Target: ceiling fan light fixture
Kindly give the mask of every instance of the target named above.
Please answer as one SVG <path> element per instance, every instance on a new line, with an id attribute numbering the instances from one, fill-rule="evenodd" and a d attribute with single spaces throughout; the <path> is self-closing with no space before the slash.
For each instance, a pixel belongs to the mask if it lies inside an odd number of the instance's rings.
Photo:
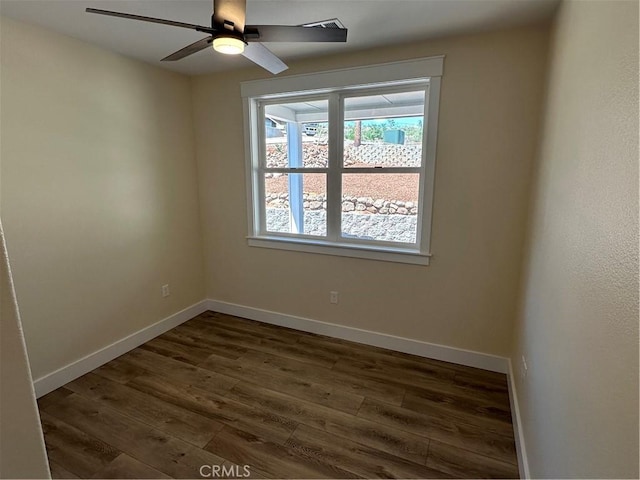
<path id="1" fill-rule="evenodd" d="M 245 44 L 241 39 L 235 37 L 227 36 L 221 36 L 213 39 L 213 49 L 218 52 L 229 55 L 235 55 L 240 54 L 244 52 Z"/>

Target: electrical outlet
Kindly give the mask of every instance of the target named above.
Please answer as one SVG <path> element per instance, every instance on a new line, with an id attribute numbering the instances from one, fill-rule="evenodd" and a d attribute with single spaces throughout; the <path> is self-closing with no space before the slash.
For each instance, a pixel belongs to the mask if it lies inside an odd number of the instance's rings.
<path id="1" fill-rule="evenodd" d="M 526 378 L 528 372 L 528 368 L 525 356 L 523 355 L 521 359 L 521 369 L 520 367 L 521 378 Z"/>
<path id="2" fill-rule="evenodd" d="M 162 297 L 167 297 L 170 295 L 170 291 L 169 284 L 166 284 L 161 287 Z"/>
<path id="3" fill-rule="evenodd" d="M 330 303 L 335 304 L 337 304 L 339 300 L 339 295 L 337 291 L 331 291 L 330 294 Z"/>

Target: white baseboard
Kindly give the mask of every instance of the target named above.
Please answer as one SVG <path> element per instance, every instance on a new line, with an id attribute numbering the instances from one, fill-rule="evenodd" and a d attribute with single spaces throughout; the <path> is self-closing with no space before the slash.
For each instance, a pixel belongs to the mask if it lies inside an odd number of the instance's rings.
<path id="1" fill-rule="evenodd" d="M 510 403 L 512 419 L 518 462 L 520 478 L 523 479 L 527 479 L 531 478 L 526 451 L 521 418 L 520 414 L 519 405 L 516 389 L 515 382 L 511 359 L 508 359 L 508 382 Z"/>
<path id="2" fill-rule="evenodd" d="M 332 337 L 434 359 L 506 374 L 508 370 L 508 358 L 415 340 L 351 327 L 319 321 L 221 301 L 213 300 L 207 300 L 209 310 L 303 331 Z"/>
<path id="3" fill-rule="evenodd" d="M 177 326 L 207 310 L 208 302 L 203 300 L 132 334 L 80 359 L 34 381 L 34 389 L 38 398 L 93 370 Z"/>

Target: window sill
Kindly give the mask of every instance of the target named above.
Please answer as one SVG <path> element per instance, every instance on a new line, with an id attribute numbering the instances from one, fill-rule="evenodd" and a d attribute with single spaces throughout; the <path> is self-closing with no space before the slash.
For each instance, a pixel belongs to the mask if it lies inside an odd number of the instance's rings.
<path id="1" fill-rule="evenodd" d="M 409 264 L 422 265 L 429 265 L 431 254 L 422 253 L 416 250 L 387 247 L 335 243 L 318 240 L 301 239 L 278 237 L 247 237 L 249 246 L 330 255 Z"/>

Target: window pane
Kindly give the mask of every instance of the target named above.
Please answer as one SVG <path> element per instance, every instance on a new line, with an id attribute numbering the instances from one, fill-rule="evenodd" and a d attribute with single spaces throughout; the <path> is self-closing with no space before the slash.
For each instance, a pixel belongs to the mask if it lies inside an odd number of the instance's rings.
<path id="1" fill-rule="evenodd" d="M 291 174 L 265 173 L 265 182 L 266 230 L 271 232 L 326 236 L 326 174 Z"/>
<path id="2" fill-rule="evenodd" d="M 309 168 L 326 168 L 328 164 L 328 147 L 327 142 L 328 122 L 328 100 L 314 100 L 313 101 L 284 103 L 265 106 L 266 168 L 275 168 L 302 167 Z"/>
<path id="3" fill-rule="evenodd" d="M 422 159 L 422 146 L 425 92 L 420 90 L 417 91 L 344 98 L 344 167 L 420 167 Z"/>
<path id="4" fill-rule="evenodd" d="M 417 228 L 419 185 L 419 174 L 370 174 L 344 174 L 342 184 L 343 199 L 342 206 L 342 237 L 408 243 L 415 243 L 417 239 Z"/>

